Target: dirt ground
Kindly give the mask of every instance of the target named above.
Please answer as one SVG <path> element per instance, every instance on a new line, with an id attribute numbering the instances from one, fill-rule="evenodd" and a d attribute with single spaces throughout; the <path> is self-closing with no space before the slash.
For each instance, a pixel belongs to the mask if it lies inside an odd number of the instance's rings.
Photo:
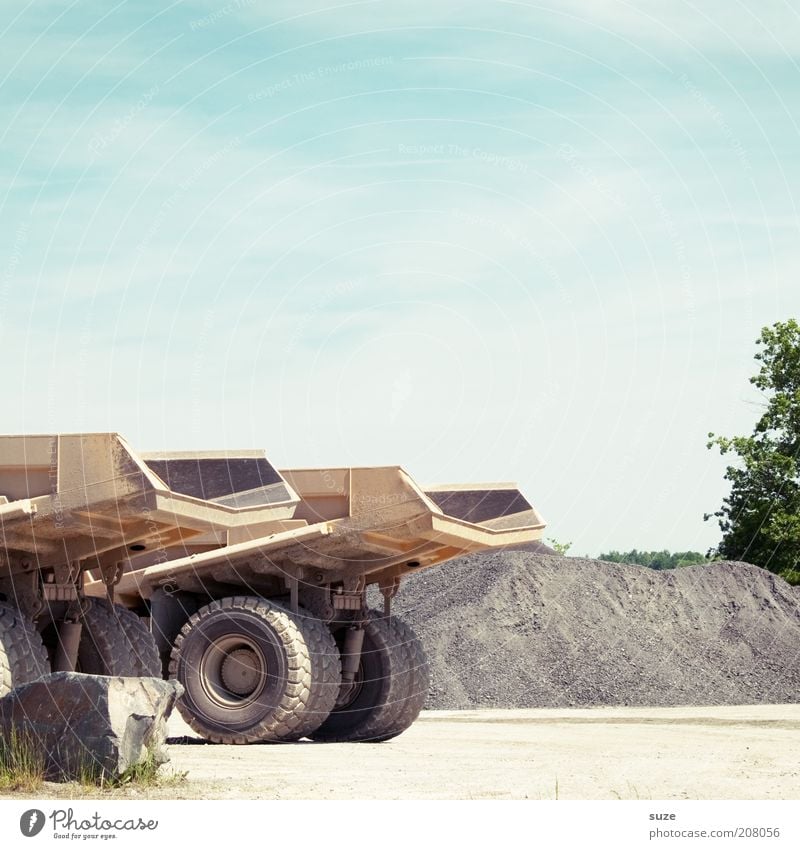
<path id="1" fill-rule="evenodd" d="M 307 743 L 237 747 L 195 744 L 170 745 L 171 769 L 188 773 L 185 781 L 153 790 L 132 788 L 99 797 L 217 799 L 687 799 L 800 799 L 800 705 L 762 705 L 742 707 L 542 709 L 425 712 L 409 731 L 389 743 L 327 745 Z M 47 797 L 92 797 L 81 789 L 48 785 Z M 189 731 L 176 716 L 171 722 L 171 733 L 182 734 Z"/>

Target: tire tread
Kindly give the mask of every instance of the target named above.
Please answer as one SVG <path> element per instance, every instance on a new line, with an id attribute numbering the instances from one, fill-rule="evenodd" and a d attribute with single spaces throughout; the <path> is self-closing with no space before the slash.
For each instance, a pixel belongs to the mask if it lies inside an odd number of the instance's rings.
<path id="1" fill-rule="evenodd" d="M 81 638 L 81 647 L 84 658 L 91 657 L 94 662 L 98 661 L 105 671 L 92 669 L 93 674 L 104 674 L 123 677 L 161 677 L 161 663 L 155 641 L 140 618 L 133 612 L 119 605 L 113 605 L 105 599 L 90 598 L 83 616 L 84 633 Z"/>
<path id="2" fill-rule="evenodd" d="M 19 685 L 32 682 L 49 673 L 50 665 L 46 649 L 39 633 L 32 622 L 17 608 L 5 602 L 0 602 L 0 698 Z"/>
<path id="3" fill-rule="evenodd" d="M 427 660 L 419 640 L 409 626 L 397 617 L 386 617 L 375 611 L 369 611 L 366 627 L 370 629 L 370 637 L 381 653 L 384 666 L 384 674 L 388 679 L 388 686 L 382 694 L 382 698 L 355 728 L 337 729 L 335 722 L 324 724 L 311 735 L 314 740 L 322 742 L 382 742 L 398 735 L 408 728 L 418 717 L 427 696 L 429 681 Z"/>

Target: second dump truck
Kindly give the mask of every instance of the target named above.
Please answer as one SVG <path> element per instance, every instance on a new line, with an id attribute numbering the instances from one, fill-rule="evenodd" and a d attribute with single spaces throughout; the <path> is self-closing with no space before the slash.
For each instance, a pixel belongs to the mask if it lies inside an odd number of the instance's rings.
<path id="1" fill-rule="evenodd" d="M 404 578 L 463 554 L 540 540 L 545 522 L 513 484 L 420 486 L 400 467 L 275 470 L 262 451 L 135 454 L 118 434 L 0 435 L 0 694 L 49 672 L 70 670 L 103 675 L 172 677 L 184 685 L 180 714 L 199 735 L 226 744 L 271 741 L 382 741 L 400 734 L 418 717 L 428 691 L 428 669 L 423 648 L 411 629 L 391 612 L 391 603 Z M 383 602 L 376 611 L 368 606 L 368 593 Z"/>

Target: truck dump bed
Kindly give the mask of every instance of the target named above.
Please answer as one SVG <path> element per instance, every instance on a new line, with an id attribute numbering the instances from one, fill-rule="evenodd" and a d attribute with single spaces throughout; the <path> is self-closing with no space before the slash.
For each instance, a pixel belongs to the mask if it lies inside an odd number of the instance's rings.
<path id="1" fill-rule="evenodd" d="M 79 562 L 83 569 L 127 559 L 135 550 L 148 549 L 156 539 L 163 549 L 214 531 L 254 526 L 291 517 L 300 499 L 278 476 L 260 488 L 254 488 L 242 504 L 229 499 L 211 500 L 169 489 L 165 482 L 133 453 L 125 441 L 116 433 L 62 435 L 0 436 L 0 530 L 5 557 L 0 566 L 10 573 Z"/>
<path id="2" fill-rule="evenodd" d="M 316 573 L 321 583 L 341 577 L 366 575 L 367 583 L 383 583 L 466 553 L 539 540 L 545 523 L 513 484 L 419 487 L 401 467 L 284 470 L 280 474 L 288 489 L 299 495 L 292 519 L 228 530 L 226 534 L 196 540 L 174 557 L 175 551 L 131 559 L 117 591 L 122 598 L 127 592 L 147 598 L 158 586 L 169 586 L 172 590 L 217 591 L 244 583 L 255 592 L 271 592 L 275 580 L 297 574 L 298 567 L 305 570 L 304 581 Z M 207 459 L 198 456 L 195 461 L 200 478 Z M 234 469 L 239 458 L 230 455 L 228 461 Z M 145 459 L 149 465 L 166 461 Z"/>

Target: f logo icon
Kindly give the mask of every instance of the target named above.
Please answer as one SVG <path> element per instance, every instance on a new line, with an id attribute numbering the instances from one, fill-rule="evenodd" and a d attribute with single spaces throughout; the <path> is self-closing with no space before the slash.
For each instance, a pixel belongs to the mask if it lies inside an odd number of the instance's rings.
<path id="1" fill-rule="evenodd" d="M 20 830 L 23 835 L 29 837 L 33 837 L 39 834 L 45 826 L 45 814 L 40 810 L 36 809 L 32 809 L 24 812 L 20 819 Z"/>

